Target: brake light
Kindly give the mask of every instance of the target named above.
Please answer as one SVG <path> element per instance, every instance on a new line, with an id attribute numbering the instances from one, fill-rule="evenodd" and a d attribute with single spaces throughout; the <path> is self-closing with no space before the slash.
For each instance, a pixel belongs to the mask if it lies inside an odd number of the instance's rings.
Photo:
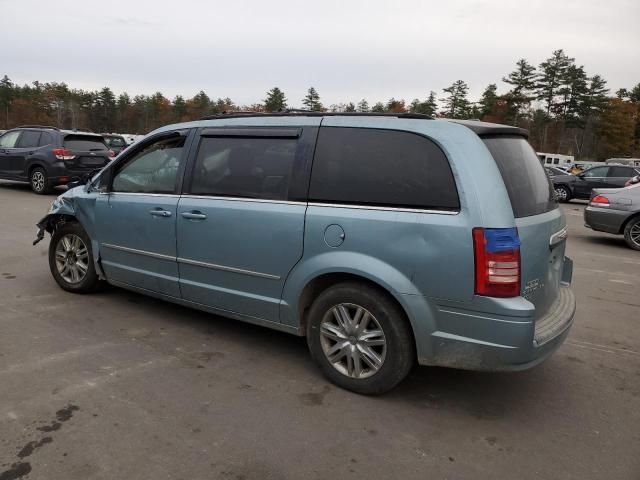
<path id="1" fill-rule="evenodd" d="M 485 229 L 481 228 L 473 228 L 473 236 L 475 267 L 475 295 L 498 297 L 515 297 L 520 295 L 520 272 L 521 268 L 520 255 L 520 242 L 516 228 Z"/>
<path id="2" fill-rule="evenodd" d="M 76 158 L 76 156 L 70 150 L 63 148 L 55 148 L 57 149 L 53 149 L 53 153 L 58 160 L 72 160 Z"/>
<path id="3" fill-rule="evenodd" d="M 113 150 L 109 149 L 108 152 L 108 156 L 112 158 L 116 156 L 116 154 Z"/>
<path id="4" fill-rule="evenodd" d="M 609 199 L 605 196 L 601 195 L 597 195 L 591 199 L 589 203 L 594 204 L 601 206 L 607 206 L 611 205 Z"/>

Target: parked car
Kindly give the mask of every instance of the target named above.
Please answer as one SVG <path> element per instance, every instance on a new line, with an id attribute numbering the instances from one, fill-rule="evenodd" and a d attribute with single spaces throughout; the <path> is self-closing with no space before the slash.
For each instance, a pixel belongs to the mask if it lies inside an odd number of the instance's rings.
<path id="1" fill-rule="evenodd" d="M 640 169 L 629 166 L 619 165 L 604 165 L 590 168 L 576 175 L 558 175 L 553 177 L 552 180 L 557 198 L 562 202 L 567 202 L 573 199 L 589 199 L 593 188 L 619 188 L 624 187 L 625 183 L 633 176 L 640 174 Z"/>
<path id="2" fill-rule="evenodd" d="M 570 174 L 569 172 L 558 167 L 552 167 L 544 166 L 545 170 L 548 176 L 552 178 L 553 177 L 560 175 L 566 175 Z"/>
<path id="3" fill-rule="evenodd" d="M 621 189 L 594 189 L 589 204 L 585 209 L 584 214 L 585 226 L 594 230 L 623 236 L 628 246 L 636 250 L 640 250 L 640 182 Z"/>
<path id="4" fill-rule="evenodd" d="M 64 290 L 82 293 L 96 290 L 102 281 L 184 305 L 306 337 L 312 355 L 326 376 L 343 388 L 369 395 L 387 391 L 403 379 L 414 363 L 482 370 L 518 370 L 532 367 L 550 356 L 566 337 L 575 312 L 575 300 L 571 290 L 572 262 L 565 257 L 566 222 L 544 170 L 527 140 L 527 132 L 517 128 L 472 121 L 434 120 L 418 115 L 280 113 L 227 115 L 161 128 L 128 149 L 86 185 L 71 189 L 56 200 L 39 225 L 38 239 L 50 232 L 49 264 L 53 277 Z"/>
<path id="5" fill-rule="evenodd" d="M 47 194 L 55 185 L 63 185 L 106 165 L 113 155 L 100 135 L 86 132 L 63 130 L 54 127 L 40 126 L 24 126 L 9 130 L 0 137 L 0 178 L 29 182 L 33 191 L 39 194 Z"/>
<path id="6" fill-rule="evenodd" d="M 120 154 L 128 145 L 128 144 L 123 136 L 115 134 L 102 134 L 103 139 L 104 138 L 107 145 L 114 153 L 116 155 Z"/>

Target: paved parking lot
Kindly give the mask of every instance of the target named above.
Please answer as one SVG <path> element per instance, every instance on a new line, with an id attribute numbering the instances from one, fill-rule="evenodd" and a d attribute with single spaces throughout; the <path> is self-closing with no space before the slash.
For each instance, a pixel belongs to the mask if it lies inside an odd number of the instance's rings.
<path id="1" fill-rule="evenodd" d="M 114 288 L 91 296 L 72 295 L 59 289 L 49 274 L 46 256 L 49 238 L 33 248 L 34 224 L 44 213 L 54 196 L 35 196 L 22 184 L 0 183 L 0 480 L 24 478 L 53 480 L 120 479 L 325 479 L 330 478 L 415 479 L 640 479 L 640 254 L 627 248 L 622 239 L 592 232 L 582 226 L 583 203 L 565 205 L 570 231 L 568 253 L 575 261 L 574 287 L 578 301 L 577 319 L 567 342 L 548 362 L 528 372 L 492 374 L 419 367 L 400 387 L 384 397 L 369 398 L 342 391 L 325 381 L 310 359 L 303 339 L 191 310 Z"/>

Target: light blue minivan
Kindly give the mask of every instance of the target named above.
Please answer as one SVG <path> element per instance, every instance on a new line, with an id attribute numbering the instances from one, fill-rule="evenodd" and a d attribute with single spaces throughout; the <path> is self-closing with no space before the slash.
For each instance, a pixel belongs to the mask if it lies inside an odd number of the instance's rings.
<path id="1" fill-rule="evenodd" d="M 513 370 L 529 368 L 545 360 L 564 341 L 574 318 L 575 300 L 571 290 L 572 262 L 564 256 L 567 233 L 565 220 L 543 167 L 527 141 L 527 132 L 518 128 L 479 122 L 438 119 L 406 114 L 341 114 L 287 112 L 272 114 L 230 114 L 160 128 L 133 146 L 85 184 L 70 189 L 54 201 L 47 216 L 39 222 L 38 239 L 50 232 L 49 265 L 54 278 L 64 290 L 81 293 L 93 291 L 103 282 L 221 315 L 306 337 L 312 356 L 329 379 L 343 388 L 366 394 L 384 393 L 399 383 L 415 363 L 479 370 Z"/>

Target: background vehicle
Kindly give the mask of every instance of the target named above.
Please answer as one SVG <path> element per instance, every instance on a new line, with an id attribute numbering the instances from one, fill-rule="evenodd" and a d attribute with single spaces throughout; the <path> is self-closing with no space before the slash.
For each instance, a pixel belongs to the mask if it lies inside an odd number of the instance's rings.
<path id="1" fill-rule="evenodd" d="M 565 257 L 566 223 L 542 166 L 527 141 L 527 132 L 518 128 L 471 121 L 434 120 L 418 115 L 286 113 L 226 115 L 159 129 L 123 153 L 86 187 L 76 187 L 57 201 L 39 227 L 52 233 L 48 260 L 52 274 L 62 288 L 75 292 L 92 291 L 101 277 L 112 284 L 226 316 L 306 336 L 311 354 L 327 377 L 340 386 L 361 393 L 381 393 L 398 384 L 414 363 L 483 370 L 518 370 L 536 365 L 551 355 L 567 335 L 576 308 L 571 288 L 571 261 Z"/>
<path id="2" fill-rule="evenodd" d="M 560 175 L 566 175 L 570 174 L 568 171 L 563 169 L 559 167 L 553 167 L 545 166 L 545 171 L 549 177 L 552 177 Z"/>
<path id="3" fill-rule="evenodd" d="M 113 155 L 100 135 L 77 131 L 60 130 L 54 127 L 38 126 L 24 126 L 9 130 L 0 137 L 0 178 L 5 179 L 30 182 L 32 190 L 39 194 L 48 193 L 55 185 L 64 185 L 75 179 L 107 164 Z"/>
<path id="4" fill-rule="evenodd" d="M 125 139 L 122 135 L 112 134 L 102 134 L 106 144 L 114 153 L 116 155 L 120 154 L 128 145 Z"/>
<path id="5" fill-rule="evenodd" d="M 635 250 L 640 250 L 640 183 L 621 189 L 594 189 L 589 203 L 584 212 L 585 226 L 594 230 L 624 236 L 626 243 Z"/>
<path id="6" fill-rule="evenodd" d="M 627 165 L 631 166 L 640 167 L 640 158 L 612 158 L 605 160 L 606 165 L 607 164 L 614 164 Z"/>
<path id="7" fill-rule="evenodd" d="M 574 156 L 551 153 L 536 152 L 537 155 L 541 162 L 545 166 L 563 166 L 568 167 L 574 163 Z"/>
<path id="8" fill-rule="evenodd" d="M 590 168 L 576 175 L 556 175 L 552 179 L 557 198 L 562 202 L 567 202 L 572 199 L 589 199 L 593 188 L 623 188 L 628 179 L 639 174 L 640 170 L 629 166 L 619 165 L 603 165 Z"/>

